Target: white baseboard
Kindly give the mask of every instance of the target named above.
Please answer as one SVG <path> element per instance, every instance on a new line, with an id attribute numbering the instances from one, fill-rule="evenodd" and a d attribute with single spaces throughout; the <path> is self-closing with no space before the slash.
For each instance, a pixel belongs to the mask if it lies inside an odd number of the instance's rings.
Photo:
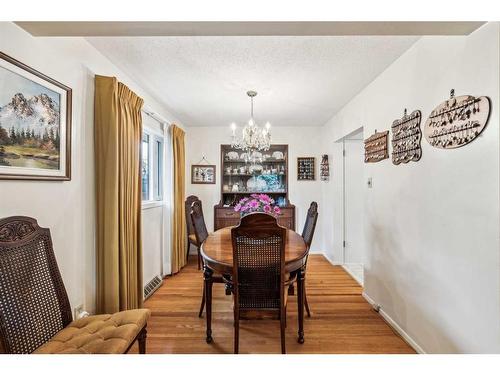
<path id="1" fill-rule="evenodd" d="M 335 266 L 341 266 L 342 264 L 343 263 L 333 261 L 327 254 L 323 252 L 324 253 L 321 253 L 329 262 L 330 263 Z"/>
<path id="2" fill-rule="evenodd" d="M 343 264 L 341 265 L 344 270 L 361 286 L 363 286 L 363 280 L 360 279 L 358 275 L 354 274 L 347 266 L 346 264 Z"/>
<path id="3" fill-rule="evenodd" d="M 400 327 L 398 323 L 384 311 L 382 307 L 380 307 L 378 312 L 385 321 L 408 343 L 417 353 L 422 354 L 427 354 L 420 345 L 418 345 L 416 341 Z M 369 304 L 376 307 L 377 303 L 373 299 L 364 292 L 363 291 L 362 295 Z"/>
<path id="4" fill-rule="evenodd" d="M 350 270 L 346 268 L 344 264 L 340 262 L 336 262 L 331 259 L 326 253 L 322 253 L 322 254 L 330 263 L 331 264 L 335 266 L 341 266 L 356 282 L 362 286 L 363 284 L 356 275 L 353 274 Z"/>

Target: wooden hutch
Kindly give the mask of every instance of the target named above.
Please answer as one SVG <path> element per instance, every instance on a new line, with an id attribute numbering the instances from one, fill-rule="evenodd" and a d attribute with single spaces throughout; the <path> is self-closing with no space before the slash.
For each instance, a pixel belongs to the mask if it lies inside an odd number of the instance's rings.
<path id="1" fill-rule="evenodd" d="M 269 195 L 281 209 L 281 213 L 278 217 L 279 224 L 295 231 L 295 206 L 289 203 L 288 192 L 289 187 L 288 180 L 289 173 L 288 168 L 288 145 L 271 145 L 269 150 L 255 155 L 252 159 L 245 151 L 233 149 L 230 145 L 221 145 L 221 160 L 220 177 L 221 185 L 221 200 L 214 208 L 214 230 L 229 226 L 238 225 L 240 218 L 240 213 L 234 211 L 234 207 L 240 199 L 254 193 L 263 193 Z"/>

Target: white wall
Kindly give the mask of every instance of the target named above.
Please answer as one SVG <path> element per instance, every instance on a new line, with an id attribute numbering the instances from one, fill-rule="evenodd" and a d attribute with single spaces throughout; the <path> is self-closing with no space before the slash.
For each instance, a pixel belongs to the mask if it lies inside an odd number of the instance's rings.
<path id="1" fill-rule="evenodd" d="M 338 207 L 339 173 L 338 145 L 334 141 L 363 125 L 366 137 L 375 131 L 389 129 L 393 120 L 402 116 L 404 108 L 421 110 L 423 115 L 422 125 L 433 108 L 449 96 L 450 89 L 454 88 L 457 95 L 469 94 L 490 96 L 492 103 L 491 119 L 482 136 L 467 146 L 452 150 L 435 149 L 422 140 L 423 156 L 419 162 L 395 167 L 389 159 L 375 164 L 365 164 L 365 178 L 373 177 L 373 189 L 365 188 L 365 227 L 367 250 L 365 273 L 365 291 L 424 351 L 432 353 L 471 352 L 500 352 L 499 161 L 499 25 L 491 22 L 467 37 L 423 37 L 359 94 L 325 125 L 324 149 L 333 154 L 333 180 L 323 186 L 323 202 L 329 211 Z M 338 258 L 339 245 L 333 237 L 325 234 L 324 248 L 331 259 Z M 329 234 L 339 223 L 335 215 L 332 219 L 323 221 L 323 231 Z"/>
<path id="2" fill-rule="evenodd" d="M 322 208 L 321 197 L 321 182 L 319 178 L 319 164 L 321 160 L 321 128 L 315 127 L 282 127 L 274 126 L 272 130 L 272 144 L 288 144 L 289 150 L 289 201 L 296 206 L 296 230 L 301 233 L 304 223 L 306 214 L 310 204 L 314 200 L 318 202 L 319 208 L 318 226 L 320 226 L 323 216 L 327 214 Z M 209 231 L 213 231 L 213 206 L 220 202 L 220 144 L 230 144 L 231 138 L 230 126 L 225 127 L 189 127 L 186 137 L 186 185 L 187 195 L 196 195 L 202 200 L 207 227 Z M 217 179 L 215 185 L 191 185 L 191 165 L 199 162 L 204 155 L 210 163 L 217 165 Z M 297 181 L 297 157 L 312 156 L 316 157 L 316 169 L 317 177 L 316 181 Z M 310 252 L 322 251 L 321 246 L 322 242 L 320 229 L 316 231 Z"/>
<path id="3" fill-rule="evenodd" d="M 72 307 L 82 304 L 89 312 L 95 309 L 95 302 L 94 183 L 93 134 L 94 74 L 114 76 L 127 85 L 145 100 L 145 105 L 170 121 L 176 121 L 170 113 L 89 44 L 82 38 L 35 38 L 12 23 L 2 22 L 0 26 L 0 50 L 13 57 L 72 88 L 73 92 L 72 137 L 72 180 L 67 182 L 8 181 L 0 180 L 0 217 L 15 215 L 25 215 L 37 218 L 40 225 L 51 229 L 57 259 Z"/>
<path id="4" fill-rule="evenodd" d="M 155 206 L 143 207 L 142 214 L 143 246 L 143 284 L 144 286 L 152 280 L 156 276 L 162 276 L 163 272 L 162 255 L 163 255 L 162 246 L 164 246 L 164 235 L 163 231 L 164 223 L 164 209 L 162 205 L 157 205 Z"/>

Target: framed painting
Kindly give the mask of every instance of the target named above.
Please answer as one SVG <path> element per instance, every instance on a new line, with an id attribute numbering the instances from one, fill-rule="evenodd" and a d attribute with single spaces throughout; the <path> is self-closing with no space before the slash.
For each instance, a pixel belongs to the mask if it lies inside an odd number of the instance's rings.
<path id="1" fill-rule="evenodd" d="M 0 52 L 0 179 L 45 180 L 71 180 L 71 119 L 72 89 L 41 73 L 15 59 Z"/>
<path id="2" fill-rule="evenodd" d="M 191 165 L 191 184 L 216 184 L 216 165 Z"/>

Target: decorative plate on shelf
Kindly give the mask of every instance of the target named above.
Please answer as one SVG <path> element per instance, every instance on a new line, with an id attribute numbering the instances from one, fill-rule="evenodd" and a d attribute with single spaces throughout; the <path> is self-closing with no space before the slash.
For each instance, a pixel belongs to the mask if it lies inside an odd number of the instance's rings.
<path id="1" fill-rule="evenodd" d="M 238 160 L 239 158 L 238 153 L 233 151 L 229 151 L 231 152 L 228 152 L 226 156 L 231 160 Z"/>
<path id="2" fill-rule="evenodd" d="M 251 165 L 249 168 L 249 172 L 252 173 L 262 171 L 263 168 L 262 165 L 258 164 L 254 164 L 256 165 Z"/>
<path id="3" fill-rule="evenodd" d="M 284 159 L 284 156 L 282 152 L 280 151 L 275 151 L 274 153 L 273 151 L 272 157 L 276 159 Z"/>
<path id="4" fill-rule="evenodd" d="M 260 159 L 262 159 L 262 153 L 257 151 L 255 151 L 251 154 L 251 158 L 255 160 Z"/>

